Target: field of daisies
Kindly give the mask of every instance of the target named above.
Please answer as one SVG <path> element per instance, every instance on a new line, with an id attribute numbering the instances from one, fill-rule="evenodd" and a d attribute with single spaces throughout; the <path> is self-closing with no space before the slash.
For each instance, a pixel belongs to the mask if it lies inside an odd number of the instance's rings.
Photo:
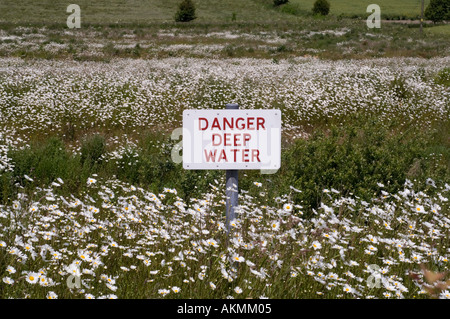
<path id="1" fill-rule="evenodd" d="M 229 234 L 225 224 L 225 201 L 224 172 L 215 172 L 208 176 L 150 173 L 152 161 L 167 159 L 158 169 L 165 172 L 178 167 L 170 161 L 172 143 L 154 138 L 152 158 L 141 157 L 142 139 L 160 134 L 168 136 L 181 125 L 183 109 L 218 109 L 230 102 L 239 103 L 242 109 L 280 108 L 283 115 L 283 153 L 296 141 L 314 141 L 314 130 L 351 125 L 357 115 L 378 120 L 384 128 L 396 123 L 390 134 L 400 137 L 394 146 L 379 155 L 376 141 L 361 152 L 351 143 L 343 143 L 349 132 L 339 138 L 319 141 L 335 141 L 336 149 L 326 158 L 352 150 L 362 159 L 354 170 L 375 166 L 407 143 L 407 134 L 417 136 L 433 127 L 448 127 L 450 104 L 450 58 L 391 58 L 327 61 L 306 56 L 277 61 L 266 59 L 198 59 L 192 58 L 142 59 L 118 59 L 107 62 L 0 58 L 0 277 L 0 298 L 340 298 L 450 298 L 448 270 L 450 254 L 449 230 L 450 226 L 449 205 L 450 188 L 448 159 L 441 155 L 448 151 L 448 132 L 440 137 L 444 144 L 434 148 L 421 160 L 412 156 L 406 173 L 396 171 L 391 175 L 372 171 L 384 177 L 372 185 L 370 198 L 359 196 L 358 189 L 343 188 L 341 183 L 324 188 L 326 181 L 315 180 L 299 183 L 300 177 L 282 171 L 273 175 L 250 173 L 242 175 L 237 219 L 232 221 Z M 45 158 L 32 151 L 36 144 L 54 138 L 59 140 Z M 302 172 L 303 158 L 291 155 L 288 167 Z M 86 139 L 97 134 L 102 138 L 90 153 L 86 151 Z M 180 178 L 187 178 L 185 189 L 196 189 L 195 195 L 174 187 Z M 314 194 L 315 205 L 299 200 L 304 193 Z M 341 171 L 329 170 L 324 179 L 340 178 Z M 272 181 L 286 177 L 285 188 L 276 188 Z M 406 177 L 396 181 L 395 192 L 390 183 L 394 176 Z M 142 184 L 143 173 L 148 173 L 152 180 Z M 440 169 L 432 176 L 425 175 L 438 165 Z M 403 161 L 401 154 L 386 165 Z M 308 192 L 311 187 L 320 188 L 319 194 Z M 327 164 L 338 168 L 347 161 Z M 308 152 L 320 151 L 317 143 Z M 72 163 L 66 167 L 55 159 Z M 417 154 L 424 149 L 410 147 Z M 97 145 L 102 151 L 94 157 Z M 51 170 L 56 166 L 65 168 L 59 171 Z M 77 172 L 80 159 L 84 165 Z"/>

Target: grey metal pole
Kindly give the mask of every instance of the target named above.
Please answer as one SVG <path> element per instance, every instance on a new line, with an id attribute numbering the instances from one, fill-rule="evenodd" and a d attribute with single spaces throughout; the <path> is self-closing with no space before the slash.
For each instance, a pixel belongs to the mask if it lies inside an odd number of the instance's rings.
<path id="1" fill-rule="evenodd" d="M 236 218 L 236 214 L 235 209 L 238 204 L 238 170 L 226 170 L 226 225 L 228 235 L 230 230 L 230 221 Z M 239 104 L 226 104 L 226 109 L 234 110 L 239 109 Z"/>
<path id="2" fill-rule="evenodd" d="M 422 0 L 421 5 L 421 12 L 420 27 L 420 32 L 422 35 L 423 31 L 423 26 L 422 26 L 424 18 L 424 0 Z"/>

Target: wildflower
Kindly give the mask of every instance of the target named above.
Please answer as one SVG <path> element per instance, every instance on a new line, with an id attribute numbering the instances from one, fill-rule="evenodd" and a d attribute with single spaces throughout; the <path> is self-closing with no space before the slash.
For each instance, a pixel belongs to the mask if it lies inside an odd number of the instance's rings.
<path id="1" fill-rule="evenodd" d="M 415 209 L 418 213 L 424 213 L 425 211 L 424 207 L 421 205 L 417 205 Z"/>
<path id="2" fill-rule="evenodd" d="M 416 253 L 412 254 L 411 258 L 416 262 L 419 262 L 422 258 L 423 257 L 419 254 Z"/>
<path id="3" fill-rule="evenodd" d="M 10 266 L 9 265 L 6 269 L 6 272 L 7 270 L 10 274 L 14 274 L 16 271 L 14 267 Z"/>
<path id="4" fill-rule="evenodd" d="M 271 225 L 271 229 L 275 231 L 279 230 L 280 226 L 280 222 L 278 221 L 272 221 L 270 225 Z"/>
<path id="5" fill-rule="evenodd" d="M 292 204 L 286 203 L 283 207 L 284 211 L 289 212 L 291 212 L 293 208 Z"/>
<path id="6" fill-rule="evenodd" d="M 377 251 L 377 248 L 375 246 L 371 245 L 369 245 L 368 248 L 368 250 L 373 251 Z"/>
<path id="7" fill-rule="evenodd" d="M 171 288 L 174 293 L 179 293 L 181 289 L 179 287 L 175 286 Z"/>
<path id="8" fill-rule="evenodd" d="M 47 294 L 47 299 L 56 299 L 58 298 L 57 294 L 52 291 L 49 291 Z"/>
<path id="9" fill-rule="evenodd" d="M 115 291 L 117 290 L 117 286 L 113 285 L 109 283 L 106 284 L 106 285 L 110 290 Z"/>
<path id="10" fill-rule="evenodd" d="M 3 280 L 3 282 L 10 285 L 14 284 L 14 280 L 9 277 L 4 277 Z"/>
<path id="11" fill-rule="evenodd" d="M 234 288 L 234 290 L 237 294 L 241 294 L 243 290 L 239 287 L 238 286 Z"/>
<path id="12" fill-rule="evenodd" d="M 170 290 L 166 289 L 159 289 L 158 292 L 158 294 L 162 295 L 163 297 L 170 293 Z"/>
<path id="13" fill-rule="evenodd" d="M 258 186 L 256 187 L 261 187 L 262 185 L 262 183 L 258 182 L 254 182 L 254 185 Z"/>
<path id="14" fill-rule="evenodd" d="M 312 244 L 312 247 L 316 250 L 321 249 L 322 247 L 322 246 L 318 241 L 314 241 Z"/>
<path id="15" fill-rule="evenodd" d="M 91 185 L 97 182 L 97 180 L 91 177 L 89 179 L 88 177 L 87 184 L 90 185 Z"/>
<path id="16" fill-rule="evenodd" d="M 439 294 L 439 299 L 450 299 L 450 294 L 449 290 L 445 290 L 441 291 L 440 296 Z"/>
<path id="17" fill-rule="evenodd" d="M 246 259 L 242 256 L 237 255 L 239 254 L 234 254 L 232 258 L 233 261 L 238 262 L 244 262 L 245 260 Z"/>
<path id="18" fill-rule="evenodd" d="M 27 274 L 26 279 L 27 282 L 33 284 L 37 283 L 37 282 L 39 279 L 39 274 L 37 273 L 31 272 Z"/>
<path id="19" fill-rule="evenodd" d="M 214 290 L 216 289 L 216 286 L 213 282 L 209 282 L 210 288 Z"/>
<path id="20" fill-rule="evenodd" d="M 344 292 L 349 293 L 354 293 L 354 289 L 350 286 L 347 284 L 346 283 L 343 287 Z"/>

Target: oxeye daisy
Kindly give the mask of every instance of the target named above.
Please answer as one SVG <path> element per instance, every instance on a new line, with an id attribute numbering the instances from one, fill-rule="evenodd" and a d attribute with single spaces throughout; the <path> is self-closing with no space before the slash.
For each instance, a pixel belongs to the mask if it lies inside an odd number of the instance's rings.
<path id="1" fill-rule="evenodd" d="M 240 294 L 244 291 L 239 287 L 238 286 L 234 288 L 234 291 L 238 294 Z"/>
<path id="2" fill-rule="evenodd" d="M 47 299 L 57 299 L 58 297 L 56 293 L 52 291 L 49 291 L 47 294 Z"/>
<path id="3" fill-rule="evenodd" d="M 158 294 L 159 294 L 164 297 L 165 296 L 170 293 L 170 290 L 166 289 L 160 289 L 158 290 Z"/>
<path id="4" fill-rule="evenodd" d="M 354 289 L 350 286 L 347 284 L 346 283 L 343 287 L 344 292 L 349 293 L 354 293 Z"/>
<path id="5" fill-rule="evenodd" d="M 421 205 L 417 205 L 415 209 L 416 212 L 421 213 L 425 212 L 424 207 Z"/>
<path id="6" fill-rule="evenodd" d="M 39 279 L 39 274 L 37 273 L 31 272 L 27 274 L 26 279 L 27 282 L 33 284 L 37 283 Z"/>
<path id="7" fill-rule="evenodd" d="M 291 212 L 293 208 L 293 205 L 289 203 L 287 203 L 283 205 L 283 207 L 284 211 L 289 212 Z"/>
<path id="8" fill-rule="evenodd" d="M 241 256 L 237 255 L 239 254 L 234 254 L 232 258 L 232 261 L 237 262 L 244 262 L 245 260 L 245 258 Z"/>
<path id="9" fill-rule="evenodd" d="M 321 242 L 315 241 L 312 243 L 312 246 L 314 249 L 315 250 L 321 249 L 322 247 L 323 246 L 319 243 Z"/>
<path id="10" fill-rule="evenodd" d="M 171 288 L 174 293 L 179 293 L 181 290 L 179 287 L 175 286 Z"/>
<path id="11" fill-rule="evenodd" d="M 9 265 L 6 269 L 6 271 L 10 273 L 11 274 L 15 273 L 16 271 L 14 267 L 10 266 Z"/>
<path id="12" fill-rule="evenodd" d="M 280 226 L 280 222 L 278 221 L 272 221 L 270 224 L 271 229 L 275 231 L 279 230 Z"/>

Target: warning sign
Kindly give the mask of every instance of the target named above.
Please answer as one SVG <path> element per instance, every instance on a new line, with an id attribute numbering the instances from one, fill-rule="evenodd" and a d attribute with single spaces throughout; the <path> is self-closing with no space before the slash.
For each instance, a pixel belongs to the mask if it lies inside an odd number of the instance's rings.
<path id="1" fill-rule="evenodd" d="M 183 168 L 188 169 L 260 169 L 277 170 L 280 166 L 281 144 L 281 110 L 228 110 L 184 110 L 183 115 Z"/>

